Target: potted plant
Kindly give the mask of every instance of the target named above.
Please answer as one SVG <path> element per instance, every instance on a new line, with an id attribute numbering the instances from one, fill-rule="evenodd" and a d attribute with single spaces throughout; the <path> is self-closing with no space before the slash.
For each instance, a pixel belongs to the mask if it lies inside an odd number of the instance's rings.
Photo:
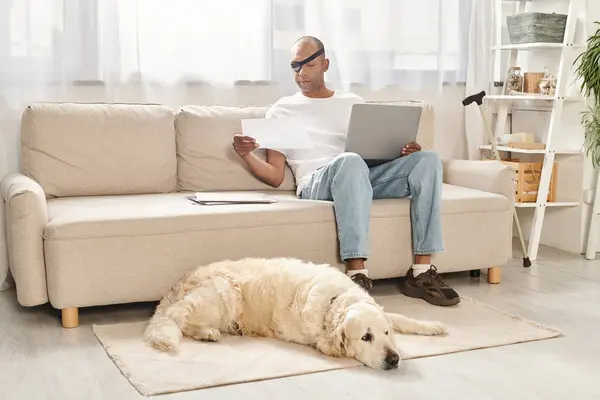
<path id="1" fill-rule="evenodd" d="M 579 63 L 575 71 L 575 76 L 582 80 L 581 88 L 586 97 L 592 99 L 592 106 L 586 111 L 582 113 L 582 123 L 585 133 L 585 145 L 587 148 L 587 155 L 591 156 L 594 167 L 600 167 L 600 27 L 587 41 L 587 47 L 586 51 L 579 55 L 573 64 Z M 595 23 L 600 25 L 600 21 Z"/>

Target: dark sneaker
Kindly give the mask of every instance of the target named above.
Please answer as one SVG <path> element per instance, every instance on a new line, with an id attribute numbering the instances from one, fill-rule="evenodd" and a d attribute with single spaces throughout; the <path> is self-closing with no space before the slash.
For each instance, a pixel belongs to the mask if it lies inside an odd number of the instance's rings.
<path id="1" fill-rule="evenodd" d="M 372 281 L 369 277 L 364 274 L 360 273 L 358 273 L 351 276 L 351 280 L 368 293 L 372 290 Z"/>
<path id="2" fill-rule="evenodd" d="M 414 277 L 412 267 L 408 272 L 406 280 L 403 288 L 403 292 L 406 296 L 416 298 L 421 298 L 431 304 L 439 306 L 449 306 L 459 304 L 460 298 L 456 291 L 446 284 L 437 272 L 437 268 L 432 265 L 429 270 Z"/>

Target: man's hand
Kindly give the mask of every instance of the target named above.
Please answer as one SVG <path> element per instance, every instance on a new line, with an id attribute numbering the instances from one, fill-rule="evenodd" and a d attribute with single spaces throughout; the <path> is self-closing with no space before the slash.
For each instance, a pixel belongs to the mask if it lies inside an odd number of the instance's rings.
<path id="1" fill-rule="evenodd" d="M 421 147 L 418 143 L 414 142 L 406 145 L 402 148 L 402 156 L 406 156 L 416 152 L 421 151 Z"/>
<path id="2" fill-rule="evenodd" d="M 254 138 L 253 138 L 239 134 L 235 134 L 233 142 L 233 147 L 237 154 L 241 157 L 243 157 L 249 154 L 254 150 L 259 147 Z"/>

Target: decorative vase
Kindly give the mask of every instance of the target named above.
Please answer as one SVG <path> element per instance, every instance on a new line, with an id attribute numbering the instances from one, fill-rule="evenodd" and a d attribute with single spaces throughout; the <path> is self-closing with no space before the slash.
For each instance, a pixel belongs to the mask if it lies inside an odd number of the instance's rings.
<path id="1" fill-rule="evenodd" d="M 554 75 L 550 74 L 546 67 L 544 75 L 539 84 L 540 94 L 548 96 L 554 96 L 556 91 L 556 79 Z"/>
<path id="2" fill-rule="evenodd" d="M 523 92 L 523 84 L 524 82 L 520 67 L 513 66 L 509 69 L 507 78 L 505 84 L 505 95 L 509 95 L 512 91 L 519 92 Z"/>

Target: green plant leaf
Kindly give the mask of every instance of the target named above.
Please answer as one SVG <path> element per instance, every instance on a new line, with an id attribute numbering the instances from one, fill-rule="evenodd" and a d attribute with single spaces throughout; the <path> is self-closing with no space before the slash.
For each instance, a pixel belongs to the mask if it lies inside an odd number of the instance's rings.
<path id="1" fill-rule="evenodd" d="M 584 128 L 586 155 L 592 159 L 594 167 L 600 167 L 600 103 L 596 103 L 594 107 L 591 107 L 587 110 L 581 113 L 581 123 Z"/>
<path id="2" fill-rule="evenodd" d="M 595 33 L 586 40 L 587 46 L 587 50 L 578 55 L 573 64 L 576 66 L 574 73 L 577 80 L 579 77 L 582 81 L 581 86 L 582 93 L 587 97 L 591 97 L 598 103 L 600 95 L 600 28 Z M 596 25 L 600 26 L 600 21 L 595 21 Z"/>

